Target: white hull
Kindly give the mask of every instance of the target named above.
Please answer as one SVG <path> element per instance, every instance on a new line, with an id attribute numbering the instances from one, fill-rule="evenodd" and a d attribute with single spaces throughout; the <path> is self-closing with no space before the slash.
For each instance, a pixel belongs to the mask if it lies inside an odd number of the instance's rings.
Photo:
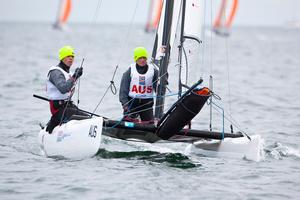
<path id="1" fill-rule="evenodd" d="M 46 156 L 56 156 L 74 159 L 80 159 L 93 156 L 96 154 L 100 147 L 102 131 L 103 119 L 102 117 L 93 117 L 95 118 L 80 120 L 72 120 L 66 123 L 56 127 L 51 134 L 45 131 L 45 128 L 40 131 L 39 136 L 39 142 L 42 152 Z"/>
<path id="2" fill-rule="evenodd" d="M 257 162 L 261 160 L 262 158 L 262 146 L 263 142 L 260 136 L 261 135 L 255 135 L 250 137 L 251 139 L 250 141 L 247 137 L 235 138 L 226 138 L 223 140 L 208 140 L 210 141 L 205 140 L 197 141 L 187 147 L 186 151 L 187 153 L 191 152 L 195 153 L 199 153 L 211 156 L 226 156 L 244 158 L 250 160 L 256 161 Z"/>
<path id="3" fill-rule="evenodd" d="M 69 122 L 55 128 L 51 134 L 45 131 L 45 128 L 39 132 L 39 142 L 43 155 L 52 157 L 56 156 L 74 159 L 80 159 L 94 156 L 100 148 L 101 139 L 103 122 L 103 117 L 94 117 L 94 118 L 82 120 L 72 120 Z M 255 161 L 260 161 L 262 156 L 261 152 L 262 150 L 262 138 L 258 135 L 253 135 L 250 141 L 247 137 L 233 138 L 226 138 L 223 140 L 203 140 L 195 141 L 186 148 L 186 153 L 199 153 L 211 156 L 226 156 L 244 158 Z"/>

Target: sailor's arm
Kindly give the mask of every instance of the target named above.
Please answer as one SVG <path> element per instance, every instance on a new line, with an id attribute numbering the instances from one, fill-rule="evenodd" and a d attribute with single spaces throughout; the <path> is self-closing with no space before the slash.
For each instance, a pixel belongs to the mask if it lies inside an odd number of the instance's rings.
<path id="1" fill-rule="evenodd" d="M 128 103 L 129 99 L 128 93 L 129 95 L 130 79 L 131 79 L 130 76 L 131 72 L 130 68 L 124 73 L 123 74 L 121 81 L 119 93 L 119 100 L 121 103 L 123 107 L 126 103 Z"/>
<path id="2" fill-rule="evenodd" d="M 64 75 L 63 74 L 60 70 L 54 69 L 49 72 L 49 80 L 52 84 L 56 86 L 59 91 L 63 94 L 64 94 L 70 91 L 74 85 L 75 81 L 75 79 L 71 78 L 67 80 L 66 80 Z"/>
<path id="3" fill-rule="evenodd" d="M 158 82 L 158 70 L 156 69 L 154 69 L 153 83 L 153 87 L 155 92 L 156 92 L 156 90 Z"/>

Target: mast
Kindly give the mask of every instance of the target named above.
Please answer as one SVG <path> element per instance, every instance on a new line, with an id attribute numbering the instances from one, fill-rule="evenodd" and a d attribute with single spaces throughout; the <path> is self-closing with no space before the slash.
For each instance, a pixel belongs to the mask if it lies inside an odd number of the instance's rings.
<path id="1" fill-rule="evenodd" d="M 181 97 L 182 89 L 181 72 L 182 70 L 182 57 L 183 51 L 184 35 L 184 26 L 185 16 L 186 0 L 183 0 L 182 3 L 182 17 L 180 38 L 179 53 L 179 76 L 178 81 L 179 79 L 178 84 L 178 98 L 180 98 Z"/>
<path id="2" fill-rule="evenodd" d="M 157 91 L 157 95 L 155 107 L 155 118 L 161 118 L 163 114 L 165 97 L 166 87 L 166 86 L 168 82 L 168 76 L 167 71 L 169 62 L 170 54 L 170 42 L 172 19 L 173 14 L 174 0 L 166 0 L 165 3 L 164 25 L 163 27 L 162 46 L 163 47 L 165 47 L 164 54 L 164 55 L 160 61 L 159 66 L 159 79 Z"/>

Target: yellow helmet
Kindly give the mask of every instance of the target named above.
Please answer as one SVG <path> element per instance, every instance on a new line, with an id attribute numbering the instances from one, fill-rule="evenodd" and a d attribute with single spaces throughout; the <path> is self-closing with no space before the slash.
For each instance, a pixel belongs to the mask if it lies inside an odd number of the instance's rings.
<path id="1" fill-rule="evenodd" d="M 75 54 L 74 53 L 74 49 L 70 46 L 66 46 L 62 47 L 59 51 L 59 59 L 62 60 L 66 57 L 69 56 L 73 56 L 73 58 Z"/>
<path id="2" fill-rule="evenodd" d="M 134 61 L 136 62 L 139 58 L 144 57 L 146 57 L 147 59 L 148 55 L 146 48 L 142 47 L 138 47 L 134 49 Z"/>

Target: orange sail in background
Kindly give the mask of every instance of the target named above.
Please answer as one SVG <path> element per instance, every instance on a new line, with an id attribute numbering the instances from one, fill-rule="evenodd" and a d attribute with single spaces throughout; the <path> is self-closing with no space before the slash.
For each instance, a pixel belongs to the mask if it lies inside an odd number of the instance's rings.
<path id="1" fill-rule="evenodd" d="M 232 0 L 232 3 L 231 8 L 229 11 L 229 15 L 230 16 L 226 17 L 226 12 L 228 0 L 222 0 L 221 6 L 217 17 L 215 20 L 213 27 L 213 29 L 216 33 L 224 36 L 228 36 L 229 34 L 229 30 L 232 24 L 233 19 L 237 11 L 238 1 L 239 0 Z"/>
<path id="2" fill-rule="evenodd" d="M 58 11 L 56 21 L 54 25 L 55 28 L 63 28 L 63 27 L 66 23 L 70 14 L 71 10 L 72 4 L 71 0 L 60 0 L 59 8 Z"/>
<path id="3" fill-rule="evenodd" d="M 156 30 L 159 22 L 162 9 L 163 4 L 163 0 L 149 0 L 150 2 L 149 8 L 147 21 L 145 29 L 146 32 L 148 32 Z"/>

